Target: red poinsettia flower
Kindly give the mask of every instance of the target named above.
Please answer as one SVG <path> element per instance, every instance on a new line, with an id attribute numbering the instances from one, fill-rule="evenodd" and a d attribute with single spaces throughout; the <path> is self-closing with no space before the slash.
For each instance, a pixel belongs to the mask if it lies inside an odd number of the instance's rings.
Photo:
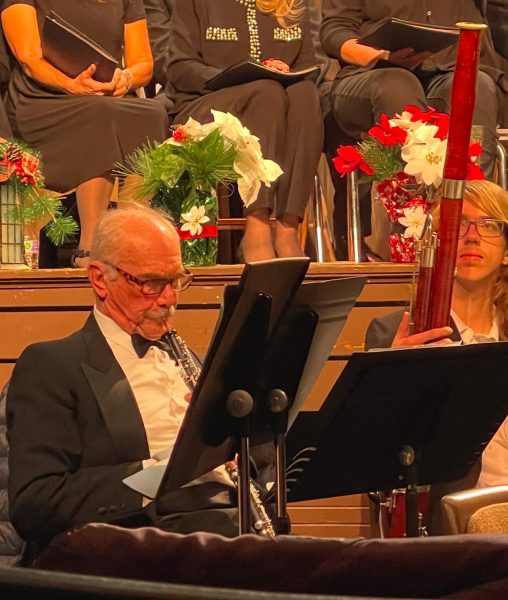
<path id="1" fill-rule="evenodd" d="M 478 142 L 474 142 L 470 144 L 468 153 L 469 157 L 469 161 L 467 167 L 466 180 L 484 180 L 485 176 L 482 170 L 478 164 L 477 160 L 483 151 L 482 144 Z"/>
<path id="2" fill-rule="evenodd" d="M 428 107 L 425 110 L 413 105 L 408 105 L 404 107 L 404 112 L 407 112 L 411 114 L 410 121 L 415 122 L 420 121 L 426 124 L 438 126 L 438 131 L 434 137 L 443 140 L 447 138 L 449 129 L 449 115 L 437 111 L 432 107 Z"/>
<path id="3" fill-rule="evenodd" d="M 182 127 L 177 127 L 173 132 L 172 137 L 174 141 L 179 142 L 184 142 L 188 139 L 187 138 L 185 131 Z"/>
<path id="4" fill-rule="evenodd" d="M 404 144 L 408 132 L 397 126 L 392 127 L 388 117 L 386 114 L 381 114 L 380 123 L 371 128 L 368 133 L 379 141 L 383 146 L 394 146 L 398 144 Z"/>
<path id="5" fill-rule="evenodd" d="M 332 158 L 335 168 L 342 176 L 357 169 L 358 169 L 369 175 L 373 175 L 373 170 L 363 158 L 359 151 L 353 146 L 350 145 L 346 146 L 342 146 L 337 149 L 337 157 Z"/>

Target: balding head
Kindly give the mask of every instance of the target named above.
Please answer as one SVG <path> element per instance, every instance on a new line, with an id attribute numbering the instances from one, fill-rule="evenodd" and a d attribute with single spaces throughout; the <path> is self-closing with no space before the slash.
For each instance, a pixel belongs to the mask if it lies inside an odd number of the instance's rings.
<path id="1" fill-rule="evenodd" d="M 166 215 L 145 207 L 135 205 L 131 207 L 110 211 L 101 217 L 96 228 L 91 251 L 91 258 L 88 268 L 89 276 L 96 295 L 98 309 L 111 318 L 123 329 L 129 333 L 138 333 L 150 339 L 156 339 L 170 328 L 169 320 L 177 304 L 177 295 L 172 288 L 172 282 L 186 276 L 181 257 L 179 236 Z M 167 282 L 162 292 L 153 294 L 145 287 L 143 282 L 152 281 Z"/>
<path id="2" fill-rule="evenodd" d="M 168 216 L 164 213 L 132 202 L 127 208 L 121 208 L 103 213 L 96 226 L 89 259 L 109 264 L 116 264 L 127 254 L 137 253 L 142 245 L 157 240 L 162 236 L 174 243 L 178 242 L 178 235 Z"/>

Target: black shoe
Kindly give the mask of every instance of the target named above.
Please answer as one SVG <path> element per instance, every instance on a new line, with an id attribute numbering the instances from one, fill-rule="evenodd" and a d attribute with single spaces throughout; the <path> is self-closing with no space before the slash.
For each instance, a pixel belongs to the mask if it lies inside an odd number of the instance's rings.
<path id="1" fill-rule="evenodd" d="M 77 248 L 71 255 L 71 259 L 70 261 L 72 269 L 73 268 L 81 268 L 75 263 L 76 258 L 89 258 L 90 256 L 90 251 Z"/>

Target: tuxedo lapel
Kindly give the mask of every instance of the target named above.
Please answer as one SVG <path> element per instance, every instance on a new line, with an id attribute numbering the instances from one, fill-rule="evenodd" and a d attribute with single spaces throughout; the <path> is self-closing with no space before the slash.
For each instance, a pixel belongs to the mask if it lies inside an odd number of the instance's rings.
<path id="1" fill-rule="evenodd" d="M 142 457 L 149 458 L 149 451 L 146 433 L 138 406 L 126 377 L 98 326 L 92 314 L 88 319 L 82 331 L 88 351 L 88 360 L 82 363 L 83 371 L 94 394 L 116 451 L 119 462 L 126 462 L 138 460 Z"/>

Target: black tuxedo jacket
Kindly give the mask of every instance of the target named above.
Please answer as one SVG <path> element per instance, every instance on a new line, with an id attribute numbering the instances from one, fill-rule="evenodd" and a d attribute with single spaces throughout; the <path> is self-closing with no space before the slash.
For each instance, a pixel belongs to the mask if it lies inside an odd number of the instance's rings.
<path id="1" fill-rule="evenodd" d="M 122 484 L 122 479 L 141 469 L 143 459 L 149 458 L 149 448 L 141 416 L 130 386 L 94 318 L 90 316 L 82 329 L 65 339 L 34 344 L 23 352 L 14 369 L 7 400 L 8 439 L 10 447 L 9 497 L 11 520 L 20 534 L 27 540 L 43 543 L 57 533 L 88 522 L 120 522 L 141 511 L 142 497 Z"/>

